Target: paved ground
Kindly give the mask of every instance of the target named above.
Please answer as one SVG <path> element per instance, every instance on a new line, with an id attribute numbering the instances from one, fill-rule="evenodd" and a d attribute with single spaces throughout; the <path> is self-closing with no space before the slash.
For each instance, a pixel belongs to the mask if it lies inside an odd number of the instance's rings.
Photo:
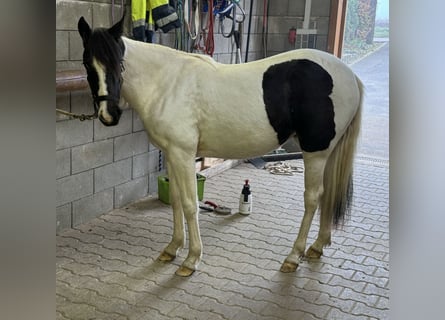
<path id="1" fill-rule="evenodd" d="M 352 66 L 353 71 L 362 79 L 366 87 L 366 97 L 365 106 L 363 114 L 363 120 L 360 144 L 358 150 L 359 154 L 369 155 L 376 158 L 389 159 L 389 41 L 377 51 Z"/>
<path id="2" fill-rule="evenodd" d="M 200 216 L 201 233 L 204 246 L 204 254 L 200 269 L 190 278 L 177 277 L 173 274 L 185 257 L 186 250 L 172 263 L 162 263 L 154 260 L 170 239 L 172 221 L 171 208 L 152 198 L 146 198 L 128 207 L 113 211 L 75 229 L 66 231 L 57 237 L 57 265 L 56 269 L 57 319 L 303 319 L 388 319 L 389 288 L 389 247 L 388 118 L 388 98 L 376 95 L 385 95 L 388 77 L 374 74 L 385 71 L 386 47 L 353 66 L 366 84 L 369 92 L 364 115 L 364 133 L 360 146 L 355 168 L 355 200 L 350 220 L 343 229 L 334 231 L 331 246 L 325 249 L 324 256 L 318 261 L 303 261 L 296 273 L 284 274 L 277 271 L 294 242 L 303 213 L 303 174 L 291 176 L 274 175 L 245 163 L 211 178 L 205 182 L 205 198 L 236 209 L 243 179 L 250 178 L 254 197 L 254 211 L 250 216 L 232 215 L 220 216 L 204 211 Z M 317 216 L 309 237 L 309 243 L 315 239 L 318 222 Z M 301 160 L 293 160 L 294 164 L 302 165 Z"/>

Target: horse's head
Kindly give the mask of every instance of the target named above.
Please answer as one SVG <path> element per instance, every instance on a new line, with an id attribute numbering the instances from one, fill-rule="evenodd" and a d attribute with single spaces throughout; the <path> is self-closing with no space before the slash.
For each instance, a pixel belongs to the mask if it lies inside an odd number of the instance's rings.
<path id="1" fill-rule="evenodd" d="M 124 52 L 124 45 L 121 38 L 123 31 L 123 23 L 124 17 L 109 29 L 99 28 L 92 31 L 90 27 L 82 16 L 78 23 L 78 30 L 83 41 L 84 50 L 83 55 L 83 63 L 87 72 L 87 78 L 93 97 L 95 110 L 100 120 L 104 125 L 111 126 L 118 124 L 122 111 L 119 105 L 121 91 L 122 79 L 121 73 L 122 69 L 122 63 Z"/>

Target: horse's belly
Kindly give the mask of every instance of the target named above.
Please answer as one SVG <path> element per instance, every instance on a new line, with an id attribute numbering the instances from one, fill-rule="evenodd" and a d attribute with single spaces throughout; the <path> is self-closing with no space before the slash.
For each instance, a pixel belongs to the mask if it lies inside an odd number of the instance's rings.
<path id="1" fill-rule="evenodd" d="M 198 147 L 198 156 L 204 156 L 231 159 L 243 159 L 251 157 L 263 155 L 275 149 L 279 146 L 277 135 L 270 125 L 265 126 L 248 124 L 238 124 L 238 127 L 233 125 L 229 127 L 216 126 L 207 131 L 201 131 L 201 135 Z"/>
<path id="2" fill-rule="evenodd" d="M 197 155 L 203 157 L 212 157 L 228 159 L 244 159 L 263 155 L 277 148 L 279 146 L 276 142 L 273 144 L 265 144 L 251 143 L 247 145 L 233 144 L 221 144 L 215 145 L 216 148 L 211 147 L 207 148 L 205 147 L 199 148 Z"/>

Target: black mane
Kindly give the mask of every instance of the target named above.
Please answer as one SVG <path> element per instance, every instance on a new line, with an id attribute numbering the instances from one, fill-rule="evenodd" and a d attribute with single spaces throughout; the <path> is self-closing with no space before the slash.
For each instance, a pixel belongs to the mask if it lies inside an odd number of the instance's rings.
<path id="1" fill-rule="evenodd" d="M 122 41 L 120 38 L 116 40 L 105 28 L 98 28 L 93 31 L 89 40 L 87 48 L 85 48 L 85 53 L 88 51 L 90 59 L 94 56 L 99 62 L 103 64 L 107 71 L 112 73 L 116 75 L 119 75 L 121 71 L 121 63 L 123 55 L 124 46 Z M 83 61 L 88 63 L 92 61 L 90 61 Z"/>

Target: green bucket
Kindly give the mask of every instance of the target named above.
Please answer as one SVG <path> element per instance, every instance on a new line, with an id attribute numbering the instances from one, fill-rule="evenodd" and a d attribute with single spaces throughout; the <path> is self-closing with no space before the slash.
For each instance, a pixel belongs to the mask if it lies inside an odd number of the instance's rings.
<path id="1" fill-rule="evenodd" d="M 170 204 L 169 182 L 168 176 L 166 175 L 162 175 L 158 177 L 158 196 L 159 200 L 166 204 Z M 198 194 L 198 198 L 201 202 L 203 200 L 204 190 L 204 183 L 206 179 L 205 176 L 204 176 L 200 174 L 196 174 L 197 184 Z"/>

